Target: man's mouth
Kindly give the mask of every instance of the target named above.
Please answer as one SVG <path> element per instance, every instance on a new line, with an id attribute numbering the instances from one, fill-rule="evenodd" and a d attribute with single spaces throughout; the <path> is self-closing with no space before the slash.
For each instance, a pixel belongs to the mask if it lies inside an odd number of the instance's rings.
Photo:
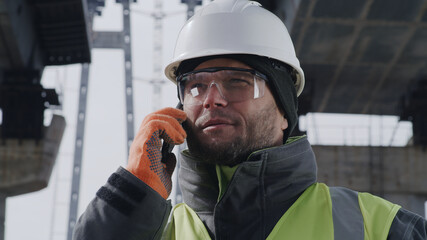
<path id="1" fill-rule="evenodd" d="M 222 119 L 211 119 L 201 125 L 201 128 L 204 130 L 213 130 L 218 129 L 224 127 L 231 126 L 232 124 L 232 122 L 228 120 Z"/>

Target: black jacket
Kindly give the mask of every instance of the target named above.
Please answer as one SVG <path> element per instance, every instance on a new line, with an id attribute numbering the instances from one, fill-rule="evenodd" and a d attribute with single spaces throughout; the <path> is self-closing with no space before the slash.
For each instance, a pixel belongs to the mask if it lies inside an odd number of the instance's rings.
<path id="1" fill-rule="evenodd" d="M 295 142 L 278 147 L 258 151 L 252 154 L 247 161 L 239 165 L 225 193 L 218 203 L 219 188 L 215 167 L 193 158 L 184 152 L 179 177 L 184 200 L 199 216 L 207 228 L 212 238 L 219 239 L 265 239 L 281 217 L 307 187 L 316 182 L 317 169 L 314 155 L 306 137 Z M 90 204 L 75 226 L 74 239 L 156 239 L 160 237 L 171 209 L 171 205 L 153 190 L 124 169 L 120 168 L 109 179 L 106 185 L 99 190 L 96 197 Z M 410 239 L 427 239 L 427 222 L 422 217 L 401 208 L 392 223 L 387 240 Z"/>

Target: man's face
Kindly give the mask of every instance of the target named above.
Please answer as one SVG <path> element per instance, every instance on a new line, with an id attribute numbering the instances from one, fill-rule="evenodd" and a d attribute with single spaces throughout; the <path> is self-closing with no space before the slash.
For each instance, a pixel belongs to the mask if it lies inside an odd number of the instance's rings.
<path id="1" fill-rule="evenodd" d="M 188 134 L 187 141 L 190 153 L 203 159 L 211 163 L 232 166 L 240 163 L 246 160 L 250 153 L 263 148 L 282 145 L 283 139 L 283 132 L 288 126 L 287 121 L 277 106 L 270 89 L 266 87 L 264 94 L 261 98 L 251 99 L 241 102 L 229 102 L 220 95 L 218 88 L 214 85 L 209 90 L 205 99 L 201 105 L 191 106 L 184 106 L 184 110 L 187 115 L 187 120 L 183 125 Z M 230 67 L 251 69 L 250 67 L 243 63 L 236 60 L 224 58 L 217 58 L 202 63 L 194 69 L 197 70 L 214 67 Z"/>

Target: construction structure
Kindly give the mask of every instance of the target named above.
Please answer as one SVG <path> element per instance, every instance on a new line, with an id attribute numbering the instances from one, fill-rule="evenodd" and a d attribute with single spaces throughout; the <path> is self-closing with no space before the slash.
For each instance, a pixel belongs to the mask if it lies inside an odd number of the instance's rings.
<path id="1" fill-rule="evenodd" d="M 124 50 L 125 84 L 126 108 L 127 136 L 127 147 L 128 153 L 134 137 L 134 120 L 133 93 L 132 54 L 131 47 L 130 0 L 116 0 L 116 2 L 122 4 L 123 8 L 123 30 L 119 32 L 110 32 L 92 31 L 92 25 L 94 14 L 101 14 L 102 9 L 105 5 L 105 0 L 87 0 L 88 4 L 88 18 L 89 32 L 92 37 L 92 44 L 93 48 L 111 49 L 120 49 Z M 87 98 L 89 75 L 89 65 L 84 65 L 82 69 L 81 80 L 79 103 L 78 118 L 75 143 L 74 160 L 72 172 L 72 184 L 71 188 L 67 239 L 71 240 L 74 227 L 77 220 L 78 205 L 81 174 L 84 132 Z M 162 85 L 165 83 L 163 75 L 162 62 L 162 44 L 163 18 L 167 15 L 162 11 L 163 0 L 154 0 L 155 10 L 151 15 L 154 19 L 153 44 L 154 51 L 153 56 L 153 78 L 149 81 L 153 86 L 153 103 L 158 104 L 152 106 L 153 110 L 157 110 L 157 107 L 162 101 Z M 194 13 L 194 8 L 202 3 L 200 0 L 194 1 L 182 0 L 182 3 L 188 4 L 187 18 L 190 18 Z M 176 193 L 175 198 L 181 196 L 179 189 Z"/>
<path id="2" fill-rule="evenodd" d="M 289 30 L 307 79 L 305 89 L 300 99 L 299 114 L 304 115 L 311 112 L 386 115 L 399 116 L 401 120 L 412 121 L 414 139 L 404 147 L 342 146 L 313 146 L 318 162 L 319 180 L 333 186 L 344 186 L 361 191 L 369 191 L 399 204 L 419 214 L 424 216 L 424 203 L 427 199 L 427 173 L 427 52 L 427 2 L 422 0 L 355 0 L 349 1 L 329 0 L 257 0 L 265 7 L 281 18 Z M 71 185 L 69 219 L 67 226 L 69 240 L 77 216 L 86 112 L 86 104 L 92 48 L 107 48 L 122 49 L 124 53 L 126 112 L 126 145 L 128 149 L 134 137 L 134 125 L 130 17 L 130 0 L 117 0 L 123 7 L 123 30 L 119 32 L 93 32 L 92 27 L 93 16 L 101 13 L 105 0 L 32 0 L 0 0 L 1 27 L 0 36 L 0 107 L 2 111 L 2 122 L 0 130 L 0 240 L 4 234 L 5 201 L 6 197 L 39 190 L 47 186 L 65 127 L 65 118 L 55 115 L 49 127 L 43 126 L 43 111 L 50 106 L 62 104 L 55 89 L 44 89 L 40 82 L 44 66 L 83 63 L 81 78 L 78 114 Z M 161 98 L 161 42 L 155 48 L 159 57 L 155 63 L 153 83 L 157 98 Z M 188 7 L 187 18 L 191 17 L 196 6 L 202 4 L 201 0 L 180 0 Z M 161 39 L 161 4 L 158 0 L 158 17 L 155 23 L 156 36 Z"/>
<path id="3" fill-rule="evenodd" d="M 105 4 L 105 0 L 87 0 L 88 8 L 88 12 L 87 17 L 88 21 L 88 30 L 91 37 L 92 48 L 105 48 L 122 49 L 124 53 L 125 83 L 126 116 L 124 116 L 126 120 L 126 128 L 127 136 L 126 147 L 128 151 L 134 137 L 133 87 L 132 60 L 131 41 L 130 18 L 130 3 L 137 0 L 116 0 L 117 3 L 121 3 L 123 7 L 122 15 L 123 19 L 123 30 L 118 32 L 99 32 L 93 31 L 92 26 L 93 18 L 96 14 L 100 15 Z M 70 196 L 67 239 L 71 240 L 74 227 L 77 220 L 78 205 L 80 190 L 80 185 L 83 150 L 84 145 L 85 121 L 89 80 L 89 65 L 84 65 L 82 68 L 79 99 L 79 104 L 75 143 L 74 158 L 72 173 L 72 179 Z"/>
<path id="4" fill-rule="evenodd" d="M 50 126 L 43 126 L 44 116 L 44 110 L 52 106 L 60 104 L 60 99 L 55 89 L 45 89 L 40 82 L 45 66 L 90 62 L 91 58 L 86 22 L 87 8 L 85 2 L 80 0 L 56 1 L 37 0 L 33 1 L 17 0 L 1 0 L 0 5 L 0 107 L 2 111 L 2 123 L 0 131 L 0 239 L 4 239 L 4 229 L 6 197 L 18 195 L 43 189 L 47 186 L 54 165 L 65 127 L 65 119 L 58 115 L 53 116 Z"/>
<path id="5" fill-rule="evenodd" d="M 360 1 L 312 0 L 259 0 L 261 4 L 281 18 L 289 30 L 295 45 L 296 51 L 306 76 L 306 88 L 300 97 L 299 114 L 303 115 L 310 112 L 385 115 L 399 116 L 401 120 L 411 121 L 413 126 L 413 142 L 404 147 L 342 146 L 314 146 L 319 172 L 319 180 L 333 186 L 344 186 L 361 191 L 368 191 L 395 202 L 423 216 L 424 212 L 424 204 L 427 199 L 426 177 L 427 163 L 427 21 L 427 2 L 420 0 L 401 1 L 397 0 L 366 0 Z"/>

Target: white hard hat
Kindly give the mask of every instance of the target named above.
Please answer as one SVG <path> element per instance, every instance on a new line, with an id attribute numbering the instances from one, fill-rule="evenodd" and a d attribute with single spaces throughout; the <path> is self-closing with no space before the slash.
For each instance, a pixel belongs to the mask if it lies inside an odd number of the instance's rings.
<path id="1" fill-rule="evenodd" d="M 176 84 L 176 77 L 175 72 L 182 61 L 200 57 L 229 54 L 249 54 L 263 56 L 275 59 L 287 64 L 294 68 L 297 72 L 295 82 L 297 96 L 299 96 L 305 86 L 304 73 L 296 56 L 293 44 L 286 27 L 283 23 L 277 16 L 265 9 L 257 2 L 245 0 L 215 0 L 197 11 L 193 17 L 188 20 L 179 33 L 175 48 L 173 60 L 165 69 L 166 76 Z"/>

